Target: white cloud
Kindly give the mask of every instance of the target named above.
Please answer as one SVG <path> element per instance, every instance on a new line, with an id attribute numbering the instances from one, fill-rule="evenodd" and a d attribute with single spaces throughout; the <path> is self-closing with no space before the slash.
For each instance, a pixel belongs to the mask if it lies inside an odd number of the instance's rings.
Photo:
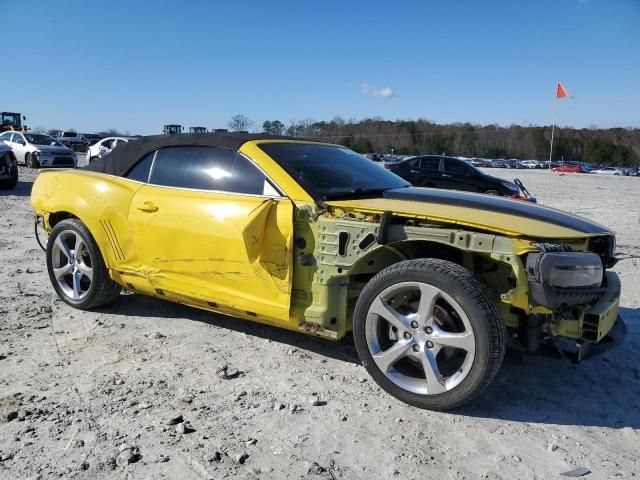
<path id="1" fill-rule="evenodd" d="M 388 87 L 386 87 L 379 90 L 374 90 L 373 94 L 384 98 L 389 98 L 393 96 L 393 91 Z"/>
<path id="2" fill-rule="evenodd" d="M 391 88 L 386 87 L 379 89 L 366 83 L 361 83 L 360 87 L 363 94 L 365 94 L 383 98 L 391 98 L 394 94 Z"/>

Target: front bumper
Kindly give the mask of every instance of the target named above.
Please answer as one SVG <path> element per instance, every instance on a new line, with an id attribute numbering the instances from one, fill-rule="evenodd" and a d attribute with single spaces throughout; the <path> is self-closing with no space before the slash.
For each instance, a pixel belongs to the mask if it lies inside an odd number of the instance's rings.
<path id="1" fill-rule="evenodd" d="M 597 302 L 584 310 L 577 320 L 565 319 L 554 322 L 551 326 L 551 334 L 555 336 L 560 350 L 576 361 L 580 361 L 590 354 L 607 350 L 621 342 L 626 334 L 626 329 L 623 321 L 619 316 L 619 304 L 621 289 L 621 285 L 618 275 L 609 271 L 606 274 L 606 290 Z"/>
<path id="2" fill-rule="evenodd" d="M 45 157 L 41 157 L 40 162 L 40 166 L 44 168 L 58 167 L 65 168 L 75 168 L 76 164 L 75 158 L 70 156 L 47 156 Z"/>
<path id="3" fill-rule="evenodd" d="M 625 340 L 627 333 L 627 328 L 625 323 L 622 318 L 618 316 L 612 327 L 600 342 L 596 343 L 588 341 L 578 341 L 564 337 L 556 339 L 558 349 L 565 356 L 571 359 L 574 363 L 578 363 L 590 356 L 598 355 L 620 346 Z"/>

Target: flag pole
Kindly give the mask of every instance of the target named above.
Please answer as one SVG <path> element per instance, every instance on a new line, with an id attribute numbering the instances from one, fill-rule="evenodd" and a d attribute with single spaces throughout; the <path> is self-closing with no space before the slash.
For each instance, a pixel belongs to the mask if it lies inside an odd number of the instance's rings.
<path id="1" fill-rule="evenodd" d="M 552 128 L 550 147 L 549 162 L 549 171 L 551 171 L 551 166 L 553 147 L 554 133 L 556 120 L 557 104 L 557 99 L 558 101 L 557 94 L 555 95 L 554 96 L 554 110 Z"/>

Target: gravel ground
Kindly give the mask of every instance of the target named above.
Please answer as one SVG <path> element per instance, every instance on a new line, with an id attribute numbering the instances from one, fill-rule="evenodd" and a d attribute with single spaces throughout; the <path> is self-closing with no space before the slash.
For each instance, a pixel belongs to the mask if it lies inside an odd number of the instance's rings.
<path id="1" fill-rule="evenodd" d="M 17 190 L 0 192 L 0 438 L 0 478 L 163 478 L 198 479 L 202 478 L 453 479 L 508 479 L 557 478 L 560 473 L 583 467 L 590 471 L 584 478 L 597 479 L 640 476 L 640 269 L 639 178 L 552 174 L 538 171 L 516 173 L 540 201 L 593 219 L 619 231 L 620 262 L 615 268 L 623 279 L 622 316 L 630 326 L 627 340 L 616 348 L 577 365 L 546 357 L 508 355 L 496 380 L 474 404 L 452 413 L 432 413 L 403 405 L 380 390 L 358 364 L 353 341 L 330 342 L 135 295 L 124 296 L 114 306 L 95 312 L 76 311 L 57 299 L 46 275 L 44 254 L 35 243 L 29 197 L 34 172 L 21 168 Z M 490 173 L 513 178 L 514 171 L 495 170 Z"/>

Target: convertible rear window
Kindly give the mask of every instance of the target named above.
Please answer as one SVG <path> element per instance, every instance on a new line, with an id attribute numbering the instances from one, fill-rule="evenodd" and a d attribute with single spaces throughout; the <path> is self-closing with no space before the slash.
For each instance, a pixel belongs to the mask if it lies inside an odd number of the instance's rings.
<path id="1" fill-rule="evenodd" d="M 261 149 L 271 157 L 315 199 L 325 199 L 360 190 L 385 190 L 406 187 L 408 183 L 365 157 L 349 149 L 335 146 L 306 143 L 264 143 L 259 145 Z"/>

